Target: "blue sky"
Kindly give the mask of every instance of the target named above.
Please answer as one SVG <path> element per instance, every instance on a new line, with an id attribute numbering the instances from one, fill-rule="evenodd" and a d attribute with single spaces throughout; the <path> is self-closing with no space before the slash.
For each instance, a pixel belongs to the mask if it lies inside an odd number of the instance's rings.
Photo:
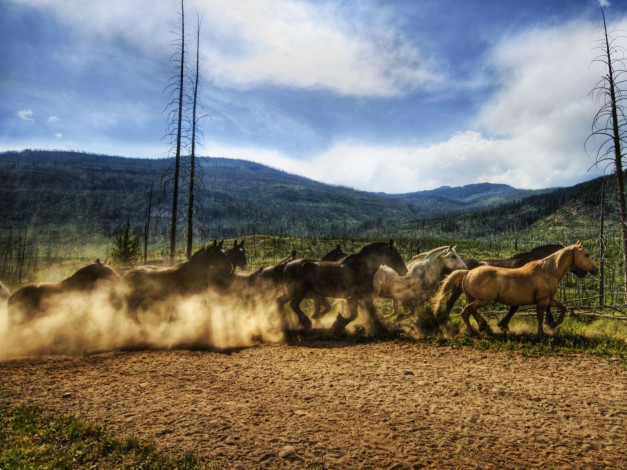
<path id="1" fill-rule="evenodd" d="M 201 103 L 202 155 L 248 159 L 325 182 L 366 190 L 398 193 L 483 182 L 504 183 L 521 188 L 563 187 L 603 174 L 583 147 L 598 106 L 589 93 L 604 71 L 594 60 L 602 31 L 598 0 L 390 0 L 386 1 L 222 0 L 185 0 L 189 56 L 195 53 L 194 37 L 197 11 L 201 17 Z M 166 134 L 166 84 L 175 71 L 172 60 L 180 5 L 179 0 L 0 0 L 0 150 L 35 148 L 76 150 L 134 157 L 166 157 L 172 155 Z M 604 2 L 611 30 L 627 31 L 627 2 Z"/>

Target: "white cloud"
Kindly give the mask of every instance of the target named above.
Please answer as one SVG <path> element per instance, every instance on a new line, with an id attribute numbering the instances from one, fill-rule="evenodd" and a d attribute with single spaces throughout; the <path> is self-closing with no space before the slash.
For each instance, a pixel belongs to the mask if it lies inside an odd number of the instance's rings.
<path id="1" fill-rule="evenodd" d="M 604 73 L 602 66 L 592 62 L 598 52 L 595 47 L 602 32 L 598 24 L 572 22 L 566 25 L 528 31 L 504 42 L 493 51 L 491 65 L 498 83 L 497 89 L 465 131 L 457 133 L 444 142 L 429 146 L 412 145 L 374 146 L 354 141 L 339 141 L 323 154 L 307 162 L 296 162 L 275 152 L 259 152 L 249 149 L 216 149 L 212 155 L 229 155 L 254 160 L 322 181 L 351 186 L 356 188 L 393 193 L 411 192 L 446 185 L 454 186 L 482 182 L 503 183 L 522 188 L 538 188 L 574 184 L 587 174 L 590 178 L 600 175 L 602 170 L 593 169 L 588 172 L 595 160 L 585 152 L 584 143 L 590 132 L 592 120 L 599 107 L 588 93 Z M 627 17 L 611 26 L 613 30 L 627 30 Z"/>
<path id="2" fill-rule="evenodd" d="M 599 0 L 599 6 L 603 8 L 610 7 L 611 5 L 610 1 L 608 0 Z"/>
<path id="3" fill-rule="evenodd" d="M 55 137 L 58 139 L 61 139 L 63 136 L 63 134 L 61 133 L 55 133 Z"/>
<path id="4" fill-rule="evenodd" d="M 56 116 L 49 116 L 48 119 L 48 123 L 52 124 L 58 122 L 59 120 L 60 119 Z"/>
<path id="5" fill-rule="evenodd" d="M 343 5 L 296 0 L 195 0 L 186 2 L 187 31 L 195 31 L 195 9 L 203 17 L 202 32 L 202 59 L 203 74 L 219 86 L 246 89 L 264 84 L 304 88 L 325 88 L 343 95 L 364 96 L 399 96 L 410 90 L 440 88 L 445 80 L 437 65 L 393 25 L 393 15 L 386 15 L 384 6 L 378 5 L 372 14 L 357 14 L 359 8 L 366 9 L 364 4 Z M 111 0 L 104 2 L 84 2 L 80 0 L 22 0 L 34 6 L 46 9 L 60 20 L 90 33 L 108 37 L 120 37 L 159 60 L 167 60 L 175 49 L 171 46 L 180 12 L 176 2 Z"/>
<path id="6" fill-rule="evenodd" d="M 27 109 L 29 110 L 20 110 L 15 114 L 21 119 L 27 121 L 34 122 L 32 109 Z"/>

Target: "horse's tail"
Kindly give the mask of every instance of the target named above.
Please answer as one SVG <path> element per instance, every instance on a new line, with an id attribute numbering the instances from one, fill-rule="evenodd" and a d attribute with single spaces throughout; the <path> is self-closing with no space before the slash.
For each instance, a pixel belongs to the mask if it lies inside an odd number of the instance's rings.
<path id="1" fill-rule="evenodd" d="M 431 303 L 433 311 L 436 315 L 439 310 L 441 305 L 446 297 L 451 291 L 457 287 L 461 286 L 462 281 L 463 281 L 470 270 L 457 270 L 450 274 L 444 281 L 442 285 L 437 293 L 432 299 Z"/>

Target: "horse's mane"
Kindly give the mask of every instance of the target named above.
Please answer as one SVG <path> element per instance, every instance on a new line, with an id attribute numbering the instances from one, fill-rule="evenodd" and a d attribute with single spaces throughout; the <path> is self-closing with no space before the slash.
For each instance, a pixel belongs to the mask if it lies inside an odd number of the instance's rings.
<path id="1" fill-rule="evenodd" d="M 574 245 L 570 245 L 562 248 L 547 256 L 537 261 L 536 269 L 540 269 L 544 271 L 553 272 L 557 270 L 558 265 L 558 261 L 563 254 L 567 251 L 573 249 Z M 554 246 L 556 245 L 546 245 L 543 247 Z"/>
<path id="2" fill-rule="evenodd" d="M 103 273 L 109 270 L 113 273 L 115 273 L 115 271 L 107 265 L 103 263 L 97 262 L 86 266 L 78 270 L 71 276 L 60 282 L 60 284 L 67 287 L 70 286 L 76 286 L 78 285 L 83 286 L 94 282 L 100 278 Z M 106 268 L 104 271 L 97 268 Z"/>
<path id="3" fill-rule="evenodd" d="M 532 255 L 535 256 L 541 253 L 553 250 L 551 254 L 564 248 L 564 245 L 560 244 L 548 244 L 546 245 L 542 245 L 535 247 L 531 250 L 526 252 L 519 253 L 509 258 L 513 260 L 527 257 Z"/>
<path id="4" fill-rule="evenodd" d="M 436 248 L 433 249 L 427 252 L 420 253 L 412 257 L 408 263 L 408 264 L 413 262 L 427 259 L 437 253 L 445 250 L 449 248 L 448 244 L 447 246 L 443 246 Z"/>

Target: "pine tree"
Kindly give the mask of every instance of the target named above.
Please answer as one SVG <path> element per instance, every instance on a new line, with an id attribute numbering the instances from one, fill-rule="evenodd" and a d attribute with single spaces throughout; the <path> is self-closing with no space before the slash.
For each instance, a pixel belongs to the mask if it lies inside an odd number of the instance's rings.
<path id="1" fill-rule="evenodd" d="M 128 219 L 126 225 L 122 232 L 115 236 L 114 243 L 112 250 L 112 257 L 114 262 L 119 265 L 131 266 L 138 262 L 141 258 L 141 252 L 139 243 L 139 239 L 136 234 L 134 229 L 130 228 L 130 222 Z"/>

